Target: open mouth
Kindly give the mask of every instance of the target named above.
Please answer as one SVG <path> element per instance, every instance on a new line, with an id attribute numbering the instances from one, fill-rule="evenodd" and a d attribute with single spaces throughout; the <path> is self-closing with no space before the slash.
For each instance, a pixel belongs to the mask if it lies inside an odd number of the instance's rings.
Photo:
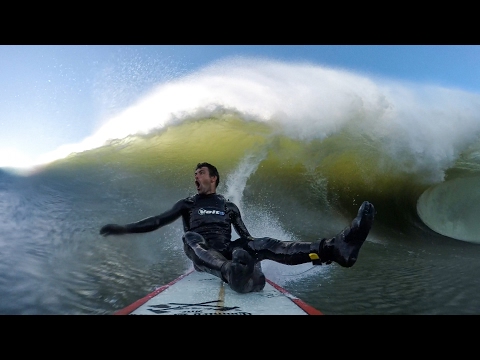
<path id="1" fill-rule="evenodd" d="M 198 191 L 200 187 L 200 183 L 197 181 L 195 181 L 195 184 Z"/>

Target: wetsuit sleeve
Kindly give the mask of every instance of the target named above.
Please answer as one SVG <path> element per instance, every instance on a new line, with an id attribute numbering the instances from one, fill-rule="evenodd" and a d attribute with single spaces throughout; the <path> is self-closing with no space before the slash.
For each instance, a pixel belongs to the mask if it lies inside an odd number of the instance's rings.
<path id="1" fill-rule="evenodd" d="M 146 218 L 137 222 L 131 223 L 125 225 L 126 233 L 139 233 L 150 232 L 159 229 L 159 228 L 171 223 L 180 217 L 184 208 L 185 200 L 180 200 L 170 209 L 159 215 Z"/>
<path id="2" fill-rule="evenodd" d="M 246 238 L 249 240 L 253 240 L 253 238 L 250 234 L 243 221 L 240 211 L 237 206 L 233 203 L 231 202 L 227 202 L 227 208 L 229 211 L 230 216 L 232 225 L 237 233 L 241 238 Z"/>

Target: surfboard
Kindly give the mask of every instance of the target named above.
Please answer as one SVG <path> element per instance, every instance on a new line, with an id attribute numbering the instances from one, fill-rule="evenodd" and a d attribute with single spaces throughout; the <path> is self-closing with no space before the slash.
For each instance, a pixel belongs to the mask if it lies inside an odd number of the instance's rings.
<path id="1" fill-rule="evenodd" d="M 128 306 L 114 313 L 114 315 L 324 315 L 320 311 L 306 303 L 269 279 L 262 291 L 242 294 L 236 292 L 220 279 L 208 273 L 191 270 L 167 284 L 162 286 Z"/>

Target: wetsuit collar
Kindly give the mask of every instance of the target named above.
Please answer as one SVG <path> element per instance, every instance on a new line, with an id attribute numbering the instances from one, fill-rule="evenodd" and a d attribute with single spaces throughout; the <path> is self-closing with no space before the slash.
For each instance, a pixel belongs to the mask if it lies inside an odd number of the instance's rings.
<path id="1" fill-rule="evenodd" d="M 217 195 L 215 192 L 213 193 L 206 194 L 200 193 L 198 193 L 197 196 L 200 197 L 207 197 Z"/>

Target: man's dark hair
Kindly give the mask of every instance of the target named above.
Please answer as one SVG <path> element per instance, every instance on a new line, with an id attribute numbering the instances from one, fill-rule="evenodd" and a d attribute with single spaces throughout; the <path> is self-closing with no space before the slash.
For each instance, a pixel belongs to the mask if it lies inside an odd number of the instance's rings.
<path id="1" fill-rule="evenodd" d="M 211 164 L 206 162 L 201 162 L 203 163 L 198 163 L 196 167 L 196 170 L 201 168 L 203 167 L 207 167 L 209 171 L 209 175 L 212 176 L 216 176 L 217 178 L 216 183 L 216 187 L 218 187 L 220 178 L 219 173 L 217 169 L 214 165 Z"/>

